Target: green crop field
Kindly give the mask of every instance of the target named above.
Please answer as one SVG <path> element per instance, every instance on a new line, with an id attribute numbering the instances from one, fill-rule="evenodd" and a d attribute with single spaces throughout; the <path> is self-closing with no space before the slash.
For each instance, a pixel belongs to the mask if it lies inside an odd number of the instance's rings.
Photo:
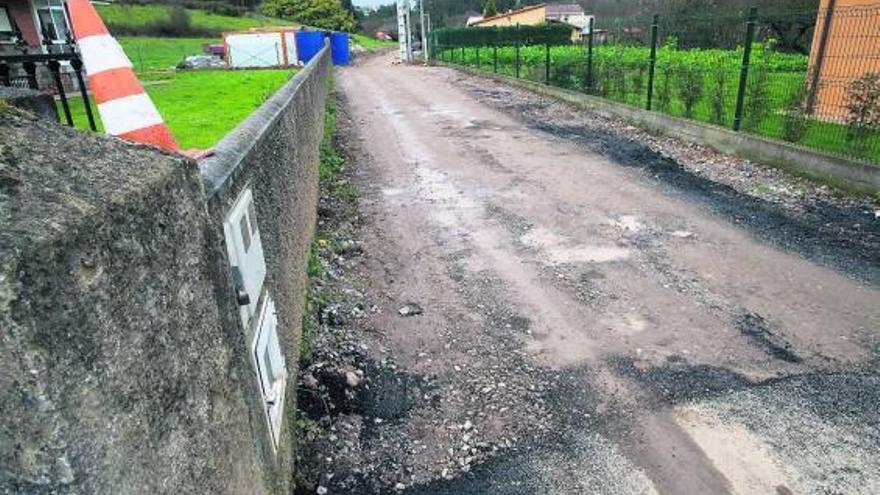
<path id="1" fill-rule="evenodd" d="M 142 74 L 141 78 L 146 90 L 183 148 L 209 148 L 258 107 L 293 75 L 293 70 L 250 70 L 222 71 L 204 70 L 198 71 Z M 88 123 L 82 99 L 73 97 L 70 101 L 75 125 L 80 128 L 87 129 Z"/>
<path id="2" fill-rule="evenodd" d="M 880 136 L 876 132 L 855 140 L 849 139 L 845 122 L 827 122 L 805 117 L 800 113 L 808 61 L 806 56 L 767 50 L 755 43 L 745 97 L 742 127 L 746 131 L 819 149 L 848 155 L 880 163 Z M 729 127 L 733 124 L 743 49 L 697 49 L 683 50 L 663 45 L 657 51 L 652 109 L 678 116 Z M 595 94 L 612 100 L 645 108 L 647 96 L 649 48 L 636 46 L 604 45 L 594 47 L 592 71 L 593 89 L 587 87 L 587 58 L 585 46 L 577 45 L 550 47 L 549 83 L 558 87 Z M 494 72 L 496 55 L 498 73 L 514 76 L 516 53 L 515 47 L 505 46 L 495 50 L 491 47 L 446 48 L 439 51 L 436 58 Z M 520 48 L 520 77 L 544 83 L 547 52 L 545 46 L 528 46 Z"/>
<path id="3" fill-rule="evenodd" d="M 293 25 L 292 21 L 260 16 L 230 16 L 215 14 L 203 10 L 193 9 L 187 9 L 193 26 L 218 32 L 227 31 L 244 30 L 256 27 L 287 25 Z M 168 7 L 163 5 L 97 5 L 96 7 L 104 22 L 110 26 L 117 25 L 140 26 L 159 21 L 168 17 Z"/>

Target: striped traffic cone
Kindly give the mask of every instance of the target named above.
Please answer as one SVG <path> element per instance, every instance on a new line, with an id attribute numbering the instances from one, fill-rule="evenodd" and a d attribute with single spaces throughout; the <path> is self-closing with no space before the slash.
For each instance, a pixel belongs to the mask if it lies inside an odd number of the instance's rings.
<path id="1" fill-rule="evenodd" d="M 179 151 L 179 146 L 151 100 L 135 75 L 130 61 L 116 40 L 112 37 L 96 10 L 88 0 L 67 0 L 69 14 L 74 34 L 79 47 L 91 91 L 94 97 L 106 133 L 131 141 L 153 145 L 166 150 Z"/>

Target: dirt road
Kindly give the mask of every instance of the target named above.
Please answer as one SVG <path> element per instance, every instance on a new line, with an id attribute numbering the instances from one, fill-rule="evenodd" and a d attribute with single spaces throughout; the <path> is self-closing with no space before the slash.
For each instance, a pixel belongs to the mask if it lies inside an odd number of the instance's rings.
<path id="1" fill-rule="evenodd" d="M 878 372 L 880 301 L 874 215 L 865 216 L 863 237 L 855 238 L 824 216 L 844 210 L 793 216 L 789 210 L 689 173 L 642 145 L 589 126 L 563 128 L 543 119 L 548 103 L 445 68 L 391 66 L 389 58 L 376 58 L 340 73 L 337 82 L 351 120 L 363 258 L 343 269 L 347 294 L 357 294 L 367 311 L 348 326 L 367 378 L 361 408 L 336 412 L 319 457 L 311 463 L 315 484 L 331 493 L 510 494 L 880 493 L 880 376 Z M 425 309 L 417 316 L 401 316 L 397 310 L 409 301 Z"/>

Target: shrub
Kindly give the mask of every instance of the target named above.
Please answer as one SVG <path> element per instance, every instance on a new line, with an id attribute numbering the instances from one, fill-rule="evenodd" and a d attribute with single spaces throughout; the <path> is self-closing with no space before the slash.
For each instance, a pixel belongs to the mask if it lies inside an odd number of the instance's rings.
<path id="1" fill-rule="evenodd" d="M 782 134 L 783 139 L 793 143 L 797 143 L 802 141 L 807 132 L 808 120 L 803 104 L 804 96 L 803 85 L 797 88 L 787 97 L 784 112 Z"/>
<path id="2" fill-rule="evenodd" d="M 581 78 L 581 73 L 585 74 L 585 67 L 582 67 L 583 63 L 581 61 L 569 60 L 563 61 L 551 62 L 552 66 L 551 77 L 551 84 L 568 89 L 579 89 L 586 84 L 585 79 Z"/>
<path id="3" fill-rule="evenodd" d="M 645 79 L 645 64 L 637 64 L 631 78 L 633 92 L 640 98 L 642 97 L 644 89 Z"/>
<path id="4" fill-rule="evenodd" d="M 626 70 L 625 59 L 621 50 L 615 50 L 615 53 L 610 57 L 604 60 L 602 67 L 602 86 L 604 91 L 608 96 L 620 99 L 624 99 L 626 95 Z"/>
<path id="5" fill-rule="evenodd" d="M 846 107 L 849 113 L 847 120 L 847 140 L 859 146 L 863 146 L 865 139 L 880 130 L 880 73 L 867 73 L 852 83 L 848 89 L 847 96 L 848 102 Z"/>
<path id="6" fill-rule="evenodd" d="M 711 83 L 709 96 L 710 100 L 710 108 L 711 112 L 710 117 L 712 122 L 719 125 L 723 125 L 725 120 L 726 86 L 727 88 L 728 72 L 722 65 L 716 65 L 711 74 Z"/>
<path id="7" fill-rule="evenodd" d="M 594 65 L 593 80 L 593 94 L 601 96 L 608 96 L 610 93 L 609 87 L 610 87 L 611 74 L 614 70 L 609 68 L 610 63 L 605 61 L 599 61 Z"/>
<path id="8" fill-rule="evenodd" d="M 685 108 L 685 115 L 688 119 L 693 117 L 693 110 L 702 97 L 703 93 L 703 73 L 700 67 L 690 64 L 683 64 L 678 66 L 677 70 L 678 74 L 678 96 Z"/>
<path id="9" fill-rule="evenodd" d="M 662 66 L 657 77 L 656 92 L 656 101 L 658 110 L 667 111 L 671 108 L 670 107 L 672 95 L 670 68 L 667 66 Z"/>
<path id="10" fill-rule="evenodd" d="M 744 120 L 745 127 L 750 130 L 757 130 L 761 124 L 767 117 L 770 109 L 769 92 L 769 85 L 770 55 L 773 53 L 769 44 L 760 49 L 758 54 L 758 62 L 752 66 L 752 71 L 750 75 L 750 79 L 747 89 Z"/>

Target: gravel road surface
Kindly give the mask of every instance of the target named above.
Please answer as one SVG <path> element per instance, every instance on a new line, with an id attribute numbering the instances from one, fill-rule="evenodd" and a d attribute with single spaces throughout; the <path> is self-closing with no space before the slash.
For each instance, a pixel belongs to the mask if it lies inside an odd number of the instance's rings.
<path id="1" fill-rule="evenodd" d="M 324 257 L 333 279 L 315 358 L 304 368 L 299 405 L 318 426 L 303 449 L 300 493 L 555 494 L 880 494 L 880 275 L 880 206 L 708 150 L 654 136 L 601 116 L 583 114 L 556 102 L 443 67 L 407 67 L 381 55 L 339 72 L 336 85 L 342 101 L 341 127 L 350 162 L 346 176 L 359 190 L 348 208 L 325 198 L 322 231 L 348 247 Z"/>

